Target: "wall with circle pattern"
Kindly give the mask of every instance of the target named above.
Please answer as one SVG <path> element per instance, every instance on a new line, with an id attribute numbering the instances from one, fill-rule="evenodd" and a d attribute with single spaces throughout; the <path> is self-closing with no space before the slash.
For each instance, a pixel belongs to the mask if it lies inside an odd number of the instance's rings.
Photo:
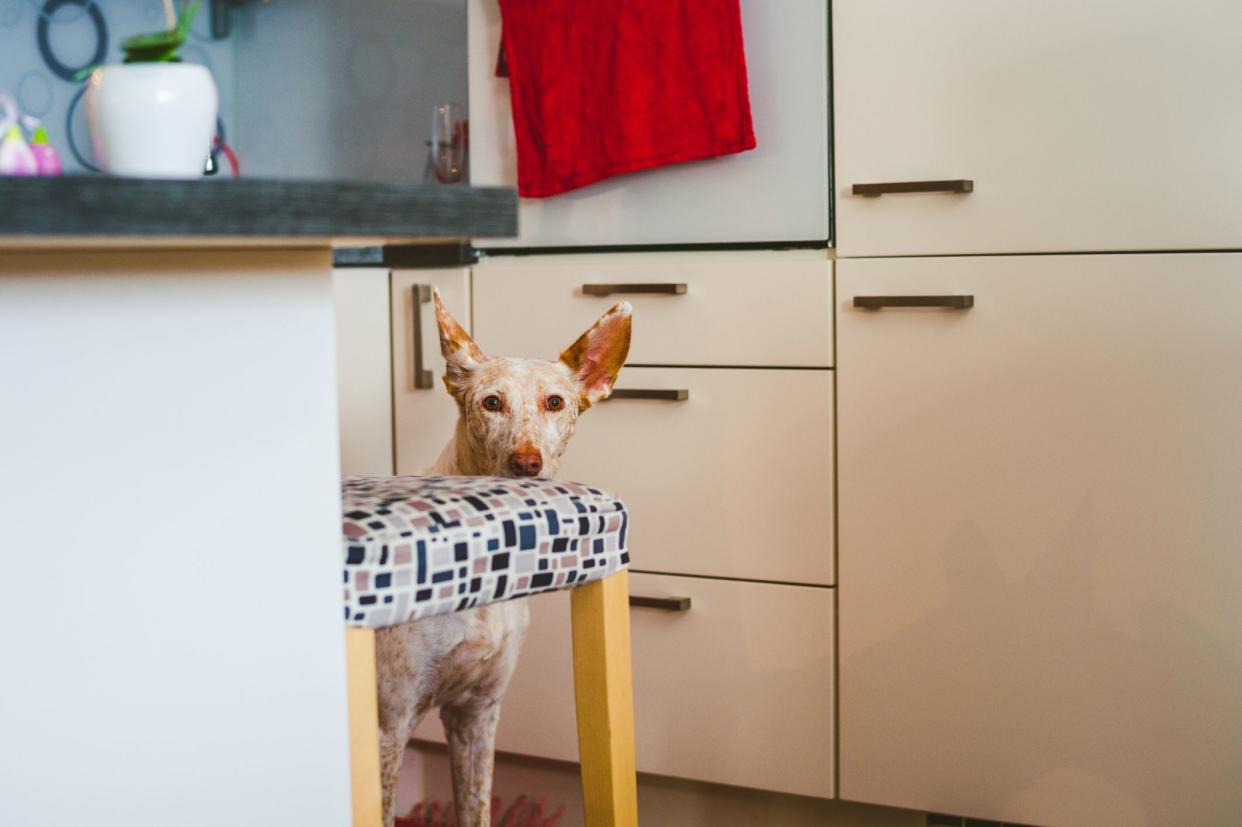
<path id="1" fill-rule="evenodd" d="M 0 89 L 13 94 L 24 114 L 39 118 L 47 129 L 49 138 L 62 157 L 67 174 L 87 171 L 70 150 L 69 137 L 71 132 L 82 161 L 93 165 L 94 159 L 86 126 L 84 106 L 76 100 L 84 85 L 73 78 L 74 72 L 99 60 L 114 62 L 121 60 L 120 42 L 134 33 L 157 30 L 165 24 L 162 0 L 0 0 Z M 229 121 L 233 120 L 233 48 L 231 42 L 212 40 L 207 13 L 200 13 L 190 38 L 182 50 L 183 60 L 202 64 L 212 70 L 221 92 L 221 115 L 227 135 Z"/>
<path id="2" fill-rule="evenodd" d="M 423 180 L 432 108 L 440 100 L 466 101 L 466 33 L 464 0 L 271 0 L 250 3 L 233 11 L 233 29 L 227 40 L 212 40 L 206 4 L 182 53 L 183 59 L 210 67 L 220 89 L 222 126 L 246 176 L 408 181 Z M 85 164 L 94 163 L 82 104 L 76 101 L 83 83 L 67 78 L 101 54 L 108 63 L 121 59 L 120 42 L 131 34 L 159 29 L 164 21 L 162 0 L 0 0 L 0 89 L 12 93 L 25 113 L 42 119 L 70 174 L 89 170 L 70 152 L 70 134 Z"/>

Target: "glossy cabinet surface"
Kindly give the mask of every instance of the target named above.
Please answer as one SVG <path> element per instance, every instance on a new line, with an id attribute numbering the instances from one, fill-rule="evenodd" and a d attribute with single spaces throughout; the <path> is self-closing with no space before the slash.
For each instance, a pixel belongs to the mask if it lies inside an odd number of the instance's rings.
<path id="1" fill-rule="evenodd" d="M 684 401 L 612 398 L 584 412 L 562 464 L 561 477 L 586 481 L 619 493 L 631 510 L 631 561 L 635 570 L 828 585 L 833 582 L 833 384 L 831 371 L 674 369 L 624 368 L 617 383 L 618 394 L 635 390 L 685 390 Z"/>
<path id="2" fill-rule="evenodd" d="M 1236 438 L 1242 418 L 1242 253 L 846 260 L 838 265 L 838 386 L 840 642 L 840 794 L 846 799 L 1024 823 L 1080 825 L 1232 825 L 1242 810 L 1242 604 L 1235 593 L 1242 580 L 1242 441 Z M 856 295 L 971 294 L 972 309 L 855 310 Z"/>
<path id="3" fill-rule="evenodd" d="M 1235 34 L 1242 28 L 1242 4 L 1226 0 L 1171 3 L 1158 0 L 1049 0 L 1036 5 L 985 0 L 833 0 L 833 91 L 837 250 L 844 256 L 1242 248 L 1242 166 L 1236 160 L 1242 113 L 1235 87 L 1242 65 Z M 900 194 L 866 197 L 852 194 L 853 184 L 970 178 L 975 186 L 970 194 Z"/>
<path id="4" fill-rule="evenodd" d="M 390 271 L 386 268 L 343 268 L 333 272 L 333 290 L 336 318 L 337 372 L 341 443 L 341 472 L 346 475 L 387 475 L 393 473 L 391 340 L 389 322 Z"/>
<path id="5" fill-rule="evenodd" d="M 828 3 L 823 0 L 742 0 L 741 5 L 751 108 L 757 147 L 747 152 L 623 175 L 551 198 L 521 200 L 519 211 L 519 237 L 515 239 L 475 239 L 476 245 L 486 248 L 516 246 L 557 247 L 781 241 L 825 241 L 829 230 L 828 51 Z M 469 80 L 471 183 L 477 186 L 516 186 L 516 159 L 508 79 L 494 75 L 500 41 L 501 13 L 495 0 L 468 0 Z M 668 129 L 678 129 L 675 115 L 669 118 Z"/>
<path id="6" fill-rule="evenodd" d="M 770 366 L 827 367 L 832 365 L 831 263 L 823 250 L 761 253 L 741 251 L 494 257 L 475 267 L 475 318 L 484 352 L 553 359 L 610 306 L 625 299 L 634 307 L 634 333 L 627 363 L 653 365 Z M 646 290 L 684 288 L 680 293 L 653 293 L 622 289 L 605 296 L 588 295 L 586 291 L 607 285 L 636 287 Z"/>
<path id="7" fill-rule="evenodd" d="M 475 338 L 487 354 L 554 358 L 611 305 L 623 299 L 633 304 L 633 341 L 614 396 L 583 413 L 561 465 L 560 476 L 603 487 L 620 495 L 631 511 L 632 592 L 636 595 L 690 597 L 691 609 L 684 613 L 637 607 L 632 614 L 639 771 L 810 796 L 832 796 L 834 783 L 833 676 L 834 552 L 833 429 L 833 330 L 831 262 L 822 250 L 500 256 L 485 257 L 473 270 Z M 567 593 L 532 598 L 533 624 L 502 714 L 499 750 L 571 761 L 577 760 Z M 684 285 L 684 290 L 593 295 L 583 285 Z M 442 739 L 438 720 L 426 721 L 416 737 Z"/>
<path id="8" fill-rule="evenodd" d="M 631 610 L 637 770 L 690 779 L 824 797 L 833 794 L 833 589 L 631 574 L 632 595 L 690 598 L 690 608 L 682 613 L 638 607 Z M 578 760 L 572 679 L 569 594 L 561 592 L 531 597 L 532 622 L 515 677 L 504 702 L 497 746 L 498 750 L 570 761 Z M 430 714 L 414 737 L 444 740 L 439 721 Z"/>

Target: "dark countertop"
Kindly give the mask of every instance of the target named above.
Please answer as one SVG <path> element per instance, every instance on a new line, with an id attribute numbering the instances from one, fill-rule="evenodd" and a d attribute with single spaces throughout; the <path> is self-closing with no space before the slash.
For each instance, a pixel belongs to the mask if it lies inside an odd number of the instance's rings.
<path id="1" fill-rule="evenodd" d="M 439 242 L 471 238 L 515 236 L 517 229 L 517 197 L 513 189 L 354 182 L 247 179 L 233 181 L 153 180 L 98 176 L 0 178 L 0 247 L 55 248 L 65 246 L 168 244 L 188 245 L 229 243 L 302 246 L 328 244 L 335 246 Z"/>

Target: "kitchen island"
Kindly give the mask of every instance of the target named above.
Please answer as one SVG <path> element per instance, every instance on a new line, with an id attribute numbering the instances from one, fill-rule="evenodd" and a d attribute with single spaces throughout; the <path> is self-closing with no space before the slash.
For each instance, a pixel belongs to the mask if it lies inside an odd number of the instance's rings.
<path id="1" fill-rule="evenodd" d="M 83 816 L 100 825 L 346 825 L 351 821 L 341 585 L 338 430 L 331 265 L 333 247 L 513 235 L 517 202 L 512 190 L 294 182 L 158 182 L 100 178 L 0 179 L 0 500 L 5 598 L 0 601 L 0 650 L 5 656 L 0 689 L 0 824 L 62 824 Z"/>

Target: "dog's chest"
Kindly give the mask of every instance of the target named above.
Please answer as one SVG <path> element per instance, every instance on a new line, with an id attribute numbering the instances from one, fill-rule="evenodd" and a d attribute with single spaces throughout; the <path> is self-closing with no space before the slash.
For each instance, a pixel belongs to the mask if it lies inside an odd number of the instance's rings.
<path id="1" fill-rule="evenodd" d="M 408 626 L 410 653 L 420 690 L 419 707 L 450 706 L 499 701 L 513 672 L 529 621 L 529 612 L 525 599 L 492 604 L 461 612 L 424 619 Z"/>

